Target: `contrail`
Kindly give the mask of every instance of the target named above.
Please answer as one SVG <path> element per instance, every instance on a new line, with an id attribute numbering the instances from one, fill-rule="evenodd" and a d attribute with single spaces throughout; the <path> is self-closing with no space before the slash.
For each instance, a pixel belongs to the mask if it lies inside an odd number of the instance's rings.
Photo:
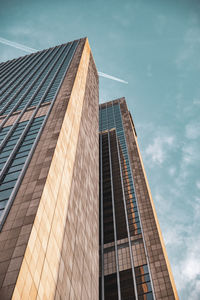
<path id="1" fill-rule="evenodd" d="M 123 83 L 128 84 L 128 82 L 123 80 L 110 75 L 106 74 L 102 72 L 98 72 L 98 75 L 102 77 L 103 77 L 116 81 Z"/>
<path id="2" fill-rule="evenodd" d="M 26 52 L 31 53 L 38 51 L 40 51 L 23 45 L 15 42 L 10 41 L 1 37 L 0 38 L 0 43 L 2 43 L 21 50 Z M 106 78 L 123 83 L 127 84 L 129 83 L 123 80 L 110 75 L 106 74 L 102 72 L 98 72 L 98 75 L 102 77 Z"/>
<path id="3" fill-rule="evenodd" d="M 6 45 L 8 45 L 15 48 L 19 49 L 23 51 L 31 53 L 34 52 L 38 51 L 38 50 L 31 48 L 28 47 L 17 43 L 15 42 L 10 41 L 1 37 L 0 38 L 0 42 Z"/>

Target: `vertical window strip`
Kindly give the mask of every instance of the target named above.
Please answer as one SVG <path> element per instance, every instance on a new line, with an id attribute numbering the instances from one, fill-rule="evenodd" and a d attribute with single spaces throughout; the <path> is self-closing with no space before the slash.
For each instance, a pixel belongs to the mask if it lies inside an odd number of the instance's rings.
<path id="1" fill-rule="evenodd" d="M 20 62 L 18 66 L 12 68 L 10 72 L 8 72 L 8 74 L 5 72 L 3 72 L 2 76 L 3 75 L 1 80 L 0 81 L 0 88 L 4 87 L 6 84 L 7 83 L 11 84 L 11 81 L 12 79 L 16 74 L 17 73 L 24 67 L 24 65 L 34 57 L 34 55 L 28 55 L 30 56 L 25 56 L 24 59 L 20 60 Z M 3 90 L 1 93 L 2 94 Z"/>
<path id="2" fill-rule="evenodd" d="M 1 107 L 0 105 L 1 110 L 6 104 L 7 106 L 9 101 L 9 104 L 11 100 L 13 101 L 29 82 L 29 81 L 37 69 L 40 65 L 45 59 L 45 56 L 48 50 L 46 50 L 40 54 L 36 59 L 29 69 L 20 80 L 19 85 L 20 86 L 18 86 L 14 84 L 8 94 L 4 95 L 1 99 L 0 101 Z M 3 102 L 6 100 L 6 101 L 4 104 Z M 17 86 L 17 90 L 16 88 Z"/>
<path id="3" fill-rule="evenodd" d="M 124 161 L 123 167 L 126 168 L 126 171 L 129 177 L 129 181 L 124 181 L 125 187 L 125 188 L 132 187 L 129 191 L 130 197 L 131 207 L 133 207 L 136 209 L 133 213 L 131 210 L 132 214 L 132 218 L 129 219 L 129 224 L 131 232 L 131 235 L 136 235 L 141 233 L 141 229 L 140 222 L 138 214 L 138 208 L 132 181 L 131 174 L 130 164 L 128 155 L 128 151 L 126 145 L 125 135 L 121 116 L 120 108 L 119 104 L 115 104 L 114 106 L 113 104 L 113 109 L 116 122 L 116 129 L 118 140 L 123 156 L 122 158 Z M 134 223 L 138 225 L 132 225 L 131 223 L 133 218 L 134 219 L 137 218 L 138 222 L 136 223 L 137 222 Z M 128 214 L 130 214 L 130 210 L 129 208 L 128 210 Z M 125 171 L 124 168 L 123 171 Z"/>
<path id="4" fill-rule="evenodd" d="M 42 73 L 39 77 L 37 77 L 34 84 L 27 94 L 26 95 L 23 100 L 17 108 L 17 110 L 21 110 L 24 106 L 25 108 L 26 103 L 29 102 L 29 99 L 32 98 L 36 97 L 37 98 L 36 101 L 32 100 L 34 101 L 33 105 L 31 102 L 29 106 L 32 106 L 37 104 L 40 100 L 42 96 L 41 94 L 45 92 L 45 86 L 44 84 L 44 89 L 40 92 L 38 89 L 38 85 L 39 87 L 41 83 L 41 79 L 43 82 L 44 76 L 46 79 L 44 80 L 47 80 L 47 85 L 48 83 L 48 81 L 46 75 L 47 73 L 49 77 L 49 82 L 59 66 L 59 63 L 62 58 L 62 55 L 64 56 L 65 55 L 64 48 L 66 46 L 62 46 L 58 48 L 58 51 L 51 60 L 56 60 L 56 64 L 58 64 L 55 66 L 53 71 L 49 72 L 50 69 L 52 69 L 50 63 L 45 67 Z M 9 107 L 5 112 L 5 113 L 9 112 L 13 105 L 13 102 Z M 37 95 L 36 91 L 38 92 L 39 96 L 37 97 Z M 36 77 L 37 75 L 37 74 L 33 76 Z M 61 56 L 60 52 L 62 52 L 62 54 Z M 34 97 L 31 96 L 35 95 L 34 96 Z"/>
<path id="5" fill-rule="evenodd" d="M 100 239 L 100 245 L 101 249 L 100 254 L 100 261 L 101 275 L 100 279 L 101 299 L 99 300 L 104 300 L 104 230 L 103 217 L 104 219 L 103 212 L 103 169 L 102 162 L 102 143 L 101 124 L 101 108 L 100 111 L 99 117 L 100 127 L 100 133 L 99 137 L 100 147 L 100 210 L 101 208 L 100 217 L 101 215 L 100 224 L 101 228 L 100 233 L 101 234 Z"/>
<path id="6" fill-rule="evenodd" d="M 13 92 L 7 100 L 8 100 L 4 106 L 2 108 L 0 113 L 1 115 L 5 113 L 7 109 L 8 112 L 12 110 L 8 109 L 12 107 L 17 103 L 19 103 L 20 104 L 23 99 L 32 87 L 37 80 L 37 76 L 41 76 L 40 75 L 44 70 L 51 57 L 52 53 L 53 55 L 56 48 L 54 48 L 44 52 L 44 53 L 42 56 L 39 64 L 37 63 L 35 64 L 30 75 L 21 82 L 21 87 L 19 91 L 15 94 L 15 90 L 13 90 Z"/>
<path id="7" fill-rule="evenodd" d="M 31 71 L 31 70 L 34 66 L 34 64 L 42 54 L 42 52 L 28 56 L 26 60 L 25 58 L 22 62 L 19 69 L 18 67 L 14 73 L 14 69 L 8 78 L 5 78 L 3 82 L 1 82 L 0 88 L 4 88 L 3 89 L 0 94 L 0 99 L 4 98 L 9 93 L 14 89 L 16 90 L 16 89 L 21 82 Z"/>
<path id="8" fill-rule="evenodd" d="M 108 143 L 109 161 L 110 174 L 111 184 L 111 188 L 112 206 L 113 218 L 114 232 L 114 236 L 115 254 L 116 266 L 117 280 L 118 298 L 118 300 L 121 300 L 121 292 L 120 285 L 119 268 L 118 254 L 117 243 L 117 236 L 116 227 L 115 210 L 114 198 L 113 181 L 112 168 L 111 151 L 110 137 L 110 133 L 108 130 L 108 136 L 107 134 L 108 139 Z M 108 125 L 108 113 L 107 115 L 107 127 Z"/>
<path id="9" fill-rule="evenodd" d="M 19 148 L 12 160 L 10 166 L 4 176 L 1 182 L 0 191 L 0 218 L 6 206 L 13 189 L 14 188 L 18 178 L 19 177 L 27 158 L 30 151 L 40 129 L 45 116 L 41 116 L 43 117 L 35 118 Z M 13 137 L 17 136 L 15 137 L 19 138 L 19 136 L 20 132 L 24 129 L 27 123 L 27 121 L 25 122 L 19 123 L 11 138 L 11 142 Z M 8 129 L 5 126 L 6 130 Z"/>
<path id="10" fill-rule="evenodd" d="M 149 260 L 148 258 L 146 246 L 143 233 L 142 226 L 140 219 L 140 212 L 139 214 L 137 199 L 135 194 L 135 190 L 132 173 L 130 165 L 130 163 L 127 145 L 126 143 L 126 139 L 124 130 L 123 125 L 121 113 L 120 104 L 114 104 L 113 107 L 116 115 L 115 115 L 118 121 L 118 125 L 116 125 L 117 129 L 119 132 L 119 139 L 124 142 L 124 148 L 123 150 L 126 155 L 125 154 L 125 158 L 127 163 L 128 174 L 130 175 L 129 178 L 129 179 L 131 183 L 131 189 L 132 189 L 131 193 L 133 198 L 132 199 L 132 203 L 136 206 L 137 210 L 137 215 L 138 221 L 142 235 L 143 244 L 144 246 L 147 263 L 149 266 Z M 155 299 L 155 297 L 153 287 L 153 283 L 151 278 L 151 274 L 148 270 L 149 274 L 150 278 L 150 282 L 148 285 L 150 288 L 152 292 L 152 293 L 148 295 L 148 297 L 153 297 L 148 300 L 151 300 Z M 139 300 L 142 300 L 141 296 L 139 296 Z M 148 298 L 143 297 L 145 298 L 143 299 L 148 299 Z M 146 268 L 148 269 L 148 266 L 146 265 L 147 266 Z"/>
<path id="11" fill-rule="evenodd" d="M 35 105 L 37 105 L 43 96 L 49 85 L 55 73 L 59 67 L 63 57 L 64 57 L 70 46 L 69 43 L 66 48 L 64 47 L 59 48 L 59 50 L 48 65 L 47 66 L 44 71 L 38 79 L 36 83 L 26 96 L 16 110 L 20 110 L 24 108 L 27 103 L 29 103 L 28 107 Z M 32 101 L 28 101 L 31 97 Z"/>
<path id="12" fill-rule="evenodd" d="M 116 124 L 118 121 L 118 120 L 115 115 L 113 106 L 113 102 L 112 104 L 112 116 L 113 124 L 115 129 L 115 133 L 117 148 L 117 152 L 119 163 L 120 172 L 120 176 L 122 188 L 122 192 L 124 207 L 126 223 L 128 236 L 128 242 L 130 258 L 131 266 L 132 277 L 135 295 L 136 300 L 138 300 L 137 288 L 135 271 L 134 266 L 134 261 L 132 249 L 132 245 L 130 237 L 130 231 L 128 215 L 127 210 L 127 206 L 125 194 L 124 179 L 124 175 L 122 170 L 123 168 L 123 166 L 120 154 L 119 142 L 117 136 Z"/>
<path id="13" fill-rule="evenodd" d="M 0 220 L 0 230 L 1 230 L 5 221 L 12 204 L 16 195 L 24 175 L 34 151 L 41 134 L 44 127 L 49 116 L 53 106 L 56 99 L 56 97 L 61 85 L 67 72 L 75 52 L 79 43 L 79 40 L 73 42 L 73 52 L 70 53 L 70 57 L 67 64 L 66 69 L 61 79 L 54 98 L 50 105 L 49 109 L 44 119 L 42 124 L 31 148 L 27 158 L 25 162 L 24 163 L 23 168 L 18 176 L 16 183 L 10 195 L 4 210 L 3 211 Z M 12 161 L 18 150 L 29 129 L 30 129 L 30 125 L 31 125 L 41 104 L 43 99 L 41 99 L 40 103 L 39 103 L 31 117 L 17 143 L 10 156 L 9 157 L 10 160 L 6 162 L 7 166 L 4 165 L 4 172 L 3 169 L 1 173 L 1 177 L 0 181 L 4 179 L 6 172 L 11 166 Z M 57 71 L 54 77 L 56 76 L 65 59 L 69 52 L 70 51 L 67 51 L 65 56 L 62 61 L 60 66 Z M 54 79 L 53 77 L 51 84 L 50 82 L 50 87 Z M 25 146 L 26 148 L 23 150 L 27 150 L 27 146 L 26 144 Z M 64 47 L 66 48 L 67 46 L 65 43 Z M 15 167 L 14 164 L 13 167 Z"/>
<path id="14" fill-rule="evenodd" d="M 43 101 L 44 102 L 52 101 L 52 100 L 55 96 L 57 92 L 59 84 L 63 77 L 65 73 L 66 69 L 69 64 L 70 61 L 77 46 L 77 44 L 75 41 L 71 46 L 68 54 L 65 58 L 62 64 L 60 65 L 59 70 L 56 75 L 54 80 L 53 80 L 51 85 L 46 94 Z"/>
<path id="15" fill-rule="evenodd" d="M 17 125 L 17 124 L 32 101 L 34 97 L 34 96 L 40 88 L 40 86 L 39 86 L 34 95 L 30 98 L 28 102 L 23 109 L 15 122 L 10 130 L 7 135 L 2 142 L 0 146 L 0 151 L 4 146 L 6 142 L 10 137 L 13 131 Z M 12 112 L 18 107 L 19 103 L 18 103 L 13 107 L 13 111 L 12 109 L 9 115 L 5 118 L 0 126 L 0 127 L 5 124 L 9 117 Z M 41 102 L 41 100 L 33 113 L 31 118 L 30 121 L 33 117 L 34 114 L 35 116 L 40 106 Z M 65 48 L 64 48 L 57 59 L 51 67 L 52 68 L 62 54 Z M 45 65 L 43 68 L 44 71 L 46 67 L 51 61 L 54 57 L 53 55 L 52 59 L 47 63 Z M 60 50 L 59 47 L 54 55 L 56 55 L 59 50 Z M 42 85 L 45 79 L 45 77 L 41 83 L 40 81 L 40 85 Z M 48 76 L 48 73 L 45 75 Z M 50 68 L 49 73 L 51 70 Z M 66 45 L 65 47 L 67 47 Z M 37 81 L 37 78 L 36 79 Z"/>
<path id="16" fill-rule="evenodd" d="M 2 73 L 3 71 L 3 75 L 0 75 L 0 80 L 5 74 L 6 73 L 7 73 L 11 71 L 13 67 L 17 66 L 21 61 L 21 59 L 22 61 L 24 57 L 19 57 L 21 58 L 11 60 L 7 62 L 5 62 L 1 70 Z"/>

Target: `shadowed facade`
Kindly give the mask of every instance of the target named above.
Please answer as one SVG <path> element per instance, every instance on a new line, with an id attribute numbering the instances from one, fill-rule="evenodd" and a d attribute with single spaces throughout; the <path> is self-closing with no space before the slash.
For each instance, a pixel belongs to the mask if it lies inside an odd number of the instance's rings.
<path id="1" fill-rule="evenodd" d="M 178 299 L 176 289 L 167 256 L 155 210 L 145 173 L 137 142 L 137 137 L 132 118 L 129 112 L 124 97 L 116 100 L 101 104 L 99 109 L 100 113 L 99 125 L 100 129 L 99 137 L 100 161 L 100 234 L 99 238 L 100 242 L 100 299 L 111 300 L 119 299 L 128 300 L 151 300 L 156 299 L 169 300 Z"/>

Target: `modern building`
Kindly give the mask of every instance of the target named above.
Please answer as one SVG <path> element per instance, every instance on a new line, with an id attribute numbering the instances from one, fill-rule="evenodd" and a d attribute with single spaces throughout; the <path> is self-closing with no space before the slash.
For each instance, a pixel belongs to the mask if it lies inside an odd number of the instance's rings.
<path id="1" fill-rule="evenodd" d="M 151 197 L 138 147 L 135 129 L 124 98 L 99 105 L 98 75 L 87 38 L 85 38 L 38 52 L 0 64 L 0 185 L 0 299 L 40 299 L 125 300 L 158 299 L 167 300 L 178 299 L 154 207 Z"/>
<path id="2" fill-rule="evenodd" d="M 99 123 L 100 131 L 99 145 L 100 157 L 100 214 L 99 218 L 100 228 L 100 233 L 99 237 L 100 243 L 100 299 L 111 300 L 149 300 L 158 299 L 169 300 L 178 299 L 177 293 L 166 252 L 158 221 L 144 169 L 137 141 L 137 136 L 133 121 L 128 109 L 124 98 L 120 98 L 100 105 Z"/>
<path id="3" fill-rule="evenodd" d="M 99 206 L 98 115 L 99 111 L 98 94 L 98 76 L 87 38 L 76 41 L 19 58 L 0 65 L 1 105 L 1 128 L 0 137 L 2 141 L 0 157 L 1 169 L 0 205 L 1 209 L 0 256 L 0 299 L 98 299 L 99 263 L 99 245 L 98 236 Z"/>

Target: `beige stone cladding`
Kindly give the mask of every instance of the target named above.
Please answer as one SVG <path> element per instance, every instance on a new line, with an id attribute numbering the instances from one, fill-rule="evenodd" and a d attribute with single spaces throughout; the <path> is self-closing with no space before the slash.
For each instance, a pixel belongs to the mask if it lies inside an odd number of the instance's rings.
<path id="1" fill-rule="evenodd" d="M 140 213 L 144 236 L 150 267 L 156 299 L 169 300 L 178 299 L 178 295 L 176 289 L 173 277 L 169 263 L 158 221 L 150 191 L 146 177 L 137 141 L 137 137 L 135 131 L 133 122 L 124 98 L 122 98 L 115 101 L 120 101 L 120 106 L 122 114 L 122 118 L 125 132 L 130 160 L 133 176 L 139 211 Z M 142 252 L 140 256 L 145 255 Z"/>
<path id="2" fill-rule="evenodd" d="M 68 292 L 76 300 L 74 293 L 75 281 L 79 282 L 82 298 L 86 299 L 89 293 L 90 299 L 98 294 L 98 241 L 95 237 L 98 233 L 97 221 L 98 217 L 98 158 L 98 108 L 98 78 L 87 39 L 82 39 L 79 45 L 42 134 L 12 207 L 0 235 L 0 299 L 59 299 L 63 299 Z M 96 285 L 92 286 L 90 278 L 96 276 Z M 79 146 L 86 147 L 86 152 L 78 150 Z M 82 112 L 88 117 L 84 122 Z M 82 267 L 83 275 L 77 271 Z M 81 186 L 82 179 L 85 186 Z M 95 123 L 92 129 L 91 123 Z M 78 179 L 79 185 L 75 184 Z M 72 248 L 75 252 L 70 252 Z"/>

